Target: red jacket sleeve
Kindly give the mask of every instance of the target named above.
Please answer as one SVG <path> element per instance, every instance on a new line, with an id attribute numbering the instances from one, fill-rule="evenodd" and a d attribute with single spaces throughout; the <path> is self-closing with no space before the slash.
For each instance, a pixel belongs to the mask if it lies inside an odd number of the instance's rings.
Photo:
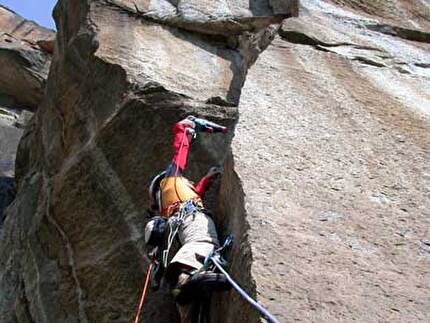
<path id="1" fill-rule="evenodd" d="M 203 199 L 207 191 L 212 183 L 213 183 L 214 179 L 215 178 L 211 177 L 204 176 L 195 186 L 195 192 Z"/>
<path id="2" fill-rule="evenodd" d="M 186 164 L 189 151 L 190 143 L 188 137 L 186 133 L 186 128 L 189 126 L 180 123 L 176 123 L 173 128 L 173 132 L 174 138 L 173 142 L 174 154 L 173 158 L 172 163 L 178 167 L 181 171 L 185 169 Z"/>

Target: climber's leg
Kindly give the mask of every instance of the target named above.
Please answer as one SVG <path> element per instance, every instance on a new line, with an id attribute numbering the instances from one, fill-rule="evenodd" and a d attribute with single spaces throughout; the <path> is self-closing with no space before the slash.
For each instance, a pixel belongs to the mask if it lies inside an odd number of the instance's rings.
<path id="1" fill-rule="evenodd" d="M 190 272 L 194 270 L 198 270 L 202 268 L 204 261 L 215 248 L 218 247 L 218 241 L 216 229 L 212 219 L 205 213 L 198 211 L 186 217 L 179 231 L 179 239 L 182 245 L 182 246 L 170 262 L 166 271 L 166 277 L 168 281 L 175 285 L 178 279 L 178 275 L 182 272 Z"/>

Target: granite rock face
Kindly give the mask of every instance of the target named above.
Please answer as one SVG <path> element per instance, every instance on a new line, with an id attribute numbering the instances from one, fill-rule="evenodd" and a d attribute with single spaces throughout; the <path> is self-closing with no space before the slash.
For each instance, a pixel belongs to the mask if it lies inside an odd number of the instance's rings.
<path id="1" fill-rule="evenodd" d="M 242 94 L 239 110 L 239 119 L 232 144 L 233 157 L 229 160 L 230 170 L 223 178 L 221 203 L 226 218 L 224 227 L 242 227 L 246 236 L 234 252 L 252 256 L 252 260 L 236 259 L 232 271 L 242 284 L 254 286 L 257 298 L 283 322 L 426 322 L 430 320 L 430 278 L 430 219 L 430 46 L 428 40 L 430 9 L 426 1 L 321 1 L 302 0 L 299 17 L 285 21 L 277 37 L 250 70 Z M 230 302 L 238 306 L 225 308 L 226 316 L 230 318 L 240 312 L 241 301 L 232 293 Z M 249 276 L 243 276 L 244 269 L 249 269 Z"/>
<path id="2" fill-rule="evenodd" d="M 137 306 L 142 281 L 148 264 L 143 243 L 148 181 L 159 171 L 166 167 L 171 157 L 171 125 L 188 114 L 198 114 L 233 128 L 237 118 L 237 106 L 248 69 L 273 39 L 283 19 L 293 14 L 297 6 L 289 6 L 296 1 L 245 1 L 239 2 L 213 1 L 204 3 L 197 1 L 71 1 L 61 0 L 56 6 L 54 13 L 58 29 L 55 49 L 44 99 L 20 144 L 16 166 L 18 194 L 12 206 L 8 209 L 1 233 L 0 260 L 0 322 L 130 322 Z M 212 164 L 222 164 L 228 153 L 231 136 L 202 136 L 193 148 L 188 174 L 192 179 L 201 176 Z M 143 319 L 148 322 L 176 322 L 178 317 L 168 292 L 163 290 L 148 296 Z M 213 318 L 224 319 L 221 312 Z"/>
<path id="3" fill-rule="evenodd" d="M 16 103 L 30 108 L 34 108 L 40 103 L 43 96 L 44 85 L 47 78 L 52 51 L 52 43 L 55 33 L 19 16 L 5 7 L 0 6 L 0 93 L 14 97 Z"/>
<path id="4" fill-rule="evenodd" d="M 148 181 L 171 160 L 171 124 L 190 114 L 199 114 L 234 129 L 234 136 L 202 136 L 192 148 L 188 176 L 195 180 L 214 164 L 225 164 L 222 180 L 209 196 L 208 204 L 214 211 L 221 236 L 234 233 L 230 272 L 244 288 L 265 305 L 282 322 L 300 321 L 311 322 L 428 322 L 429 298 L 430 120 L 430 54 L 428 38 L 429 9 L 425 1 L 303 0 L 299 9 L 296 1 L 92 0 L 59 1 L 56 7 L 57 39 L 45 96 L 19 147 L 16 166 L 18 193 L 0 231 L 0 322 L 131 322 L 148 264 L 143 241 Z M 213 298 L 213 322 L 261 322 L 262 318 L 232 291 Z M 148 294 L 143 316 L 144 322 L 177 322 L 178 318 L 168 291 L 164 289 Z"/>
<path id="5" fill-rule="evenodd" d="M 137 1 L 125 0 L 108 0 L 108 3 L 131 12 L 145 19 L 151 20 L 158 23 L 172 26 L 187 30 L 210 35 L 221 35 L 229 37 L 259 30 L 266 27 L 270 24 L 278 23 L 290 16 L 296 16 L 298 13 L 298 1 L 270 0 L 255 0 L 251 1 L 237 0 L 217 1 L 203 0 L 180 0 L 176 1 L 164 0 L 141 0 Z"/>
<path id="6" fill-rule="evenodd" d="M 18 142 L 22 135 L 24 126 L 31 117 L 32 113 L 40 102 L 43 95 L 45 82 L 47 77 L 51 56 L 46 46 L 51 42 L 54 36 L 53 32 L 24 19 L 5 7 L 0 6 L 0 223 L 3 223 L 3 210 L 14 198 L 14 165 Z"/>

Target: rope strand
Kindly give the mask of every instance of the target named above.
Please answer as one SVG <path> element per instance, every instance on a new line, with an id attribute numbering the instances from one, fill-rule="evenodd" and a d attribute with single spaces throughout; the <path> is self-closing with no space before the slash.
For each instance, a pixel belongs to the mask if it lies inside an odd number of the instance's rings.
<path id="1" fill-rule="evenodd" d="M 235 290 L 247 301 L 262 314 L 263 318 L 266 319 L 267 322 L 272 323 L 279 323 L 273 315 L 266 309 L 260 304 L 249 296 L 231 277 L 224 269 L 215 258 L 216 257 L 211 257 L 212 262 L 213 262 L 220 271 L 225 275 L 227 279 Z"/>
<path id="2" fill-rule="evenodd" d="M 146 294 L 147 288 L 149 284 L 149 280 L 153 265 L 153 262 L 151 262 L 149 267 L 147 273 L 144 285 L 142 292 L 142 296 L 141 297 L 140 302 L 137 313 L 135 319 L 134 323 L 138 323 L 143 307 Z"/>

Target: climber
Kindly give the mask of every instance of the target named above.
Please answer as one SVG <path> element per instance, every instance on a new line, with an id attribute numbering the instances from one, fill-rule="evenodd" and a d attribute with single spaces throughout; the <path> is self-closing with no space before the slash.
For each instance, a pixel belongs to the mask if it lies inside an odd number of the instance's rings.
<path id="1" fill-rule="evenodd" d="M 206 192 L 215 179 L 222 173 L 219 167 L 211 167 L 207 174 L 195 185 L 183 176 L 191 143 L 194 137 L 200 132 L 227 132 L 227 128 L 208 121 L 190 116 L 175 124 L 173 128 L 174 140 L 173 144 L 174 150 L 173 160 L 166 170 L 154 177 L 149 189 L 152 215 L 157 215 L 147 225 L 145 229 L 145 240 L 148 245 L 155 245 L 164 249 L 162 256 L 162 261 L 166 271 L 165 276 L 167 281 L 171 283 L 178 303 L 184 303 L 179 301 L 184 290 L 190 291 L 189 286 L 206 285 L 214 289 L 220 290 L 221 285 L 227 283 L 220 280 L 218 285 L 219 274 L 201 271 L 205 259 L 219 244 L 215 225 L 211 217 L 204 207 L 202 200 Z M 169 252 L 176 234 L 179 238 L 181 247 L 170 261 Z M 181 321 L 185 322 L 187 314 L 184 306 L 180 306 Z M 167 225 L 168 238 L 166 243 L 164 229 Z"/>

